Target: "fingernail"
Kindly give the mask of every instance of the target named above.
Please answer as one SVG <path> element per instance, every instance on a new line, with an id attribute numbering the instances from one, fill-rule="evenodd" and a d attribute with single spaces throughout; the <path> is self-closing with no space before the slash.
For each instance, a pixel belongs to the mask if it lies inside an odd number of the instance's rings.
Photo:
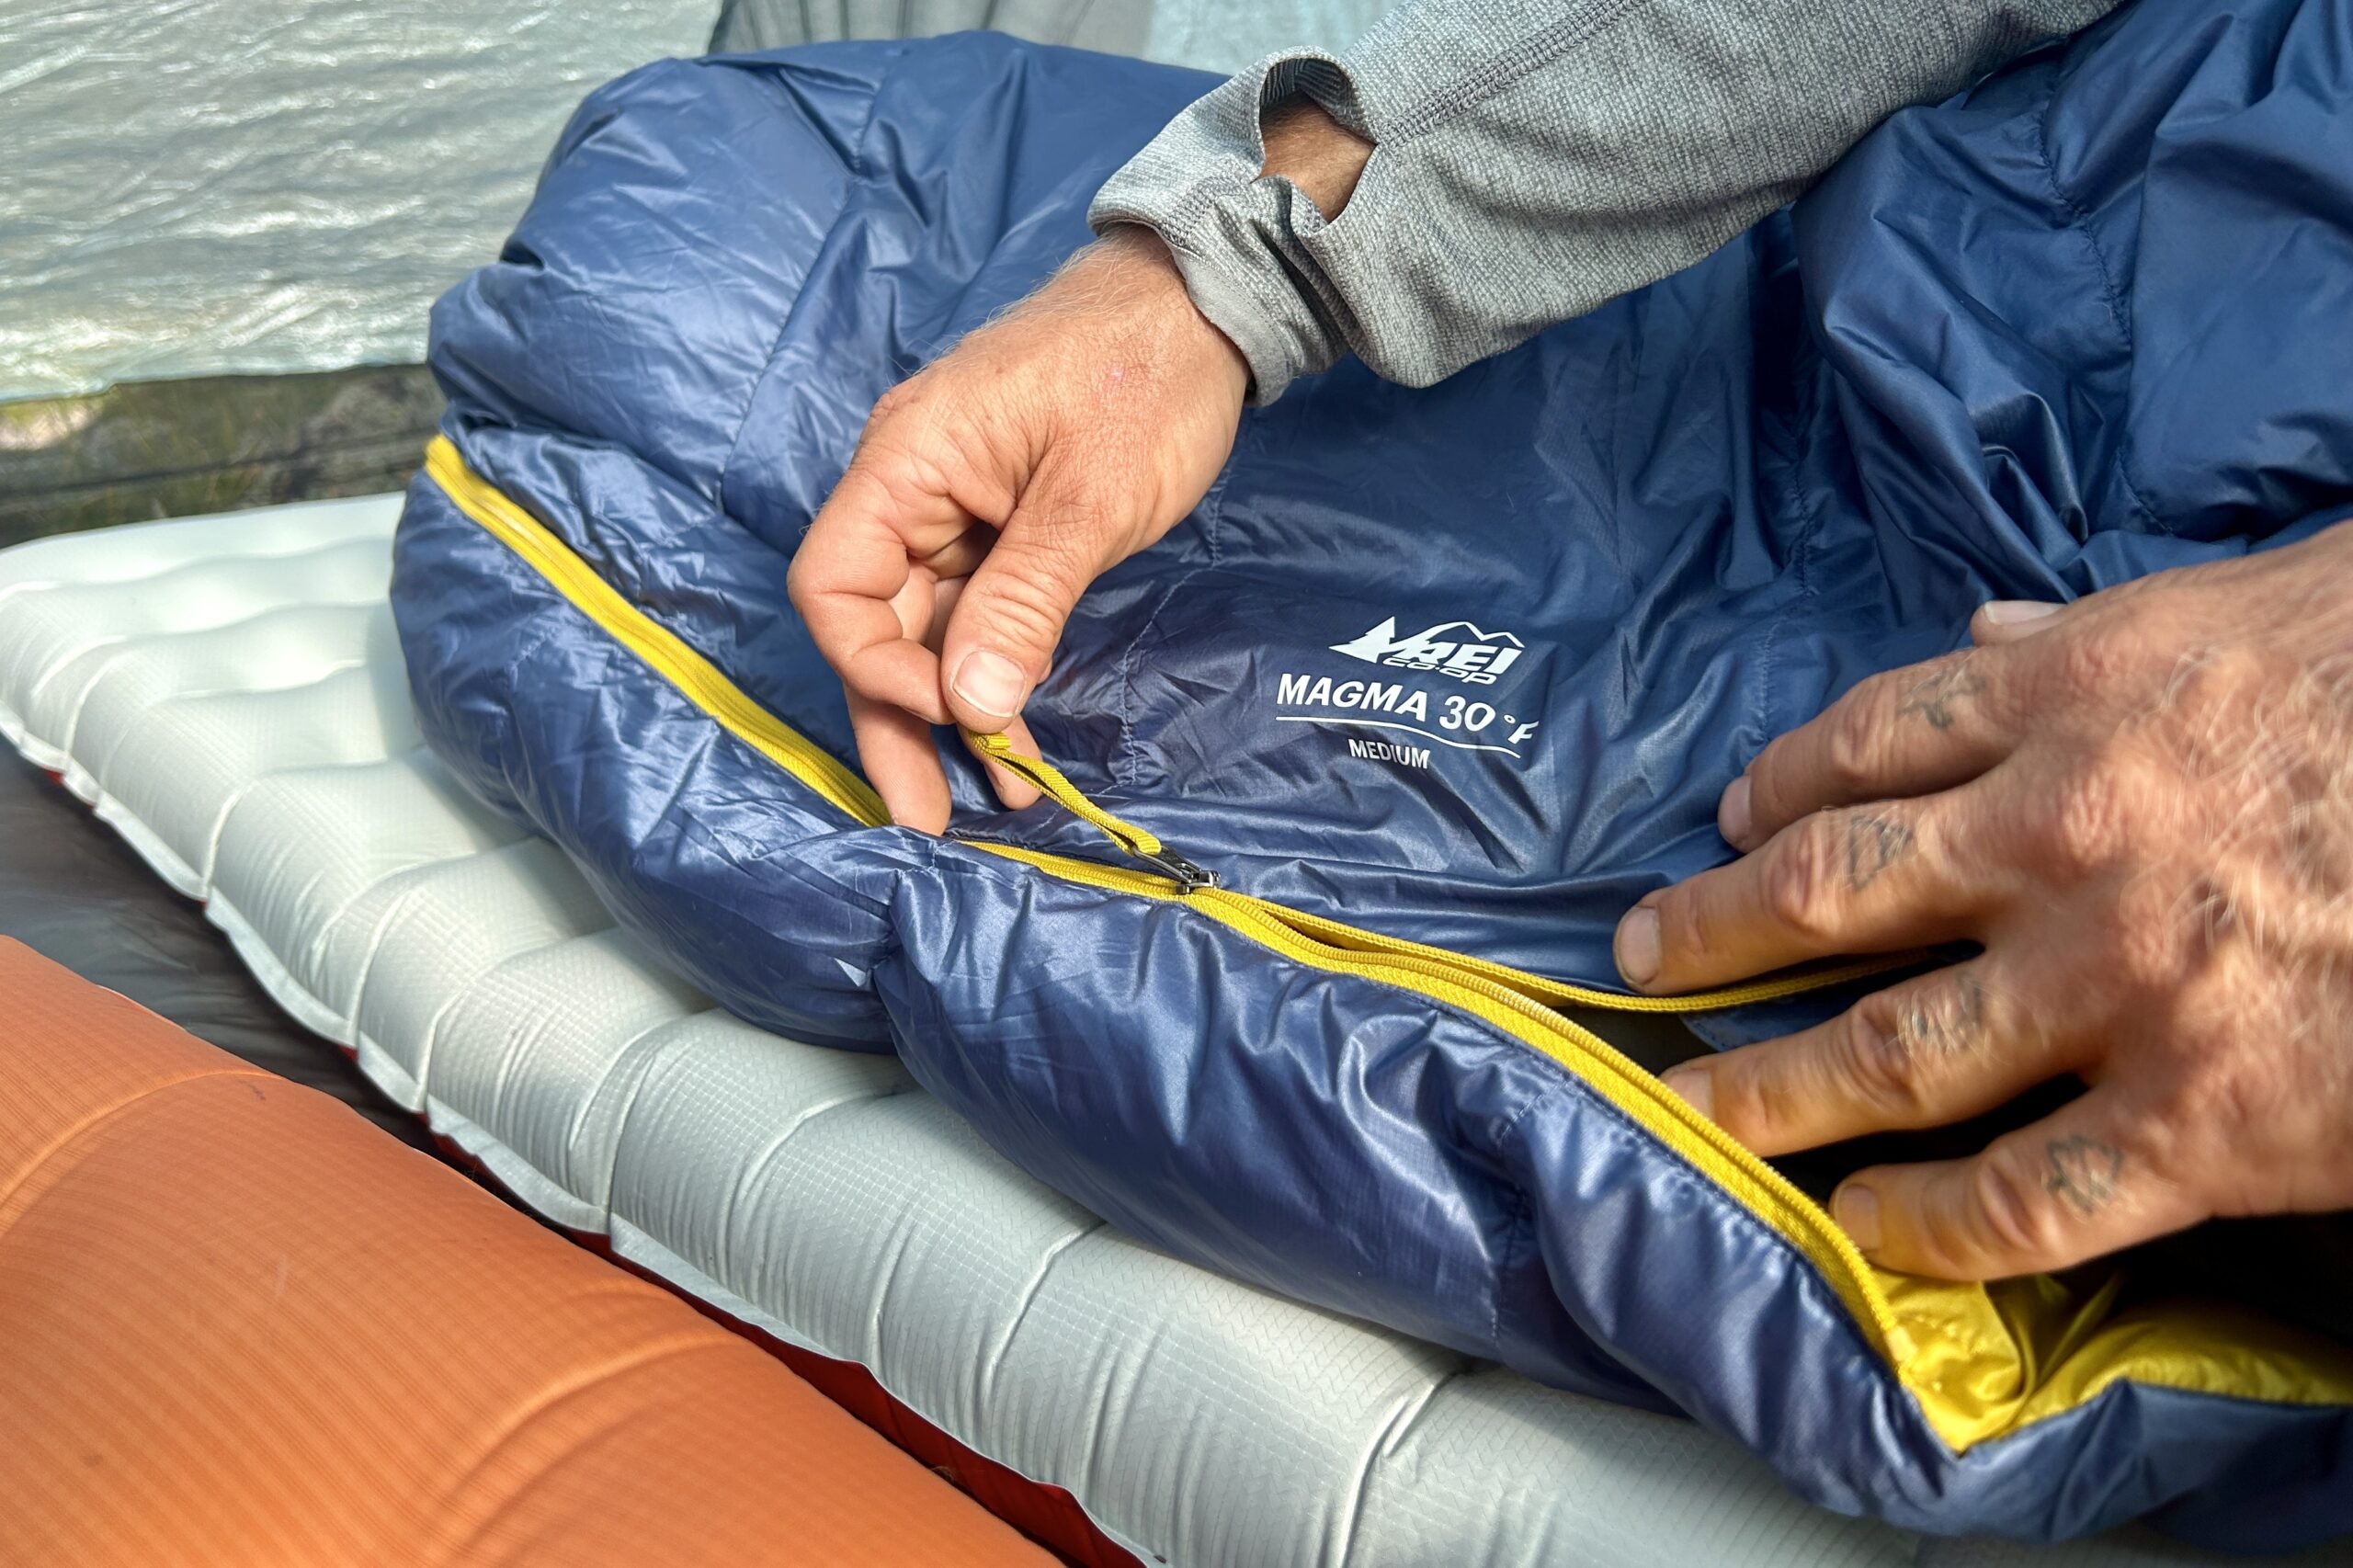
<path id="1" fill-rule="evenodd" d="M 1730 844 L 1745 849 L 1751 827 L 1751 786 L 1749 778 L 1745 774 L 1726 788 L 1720 800 L 1718 818 L 1721 835 Z"/>
<path id="2" fill-rule="evenodd" d="M 1851 1184 L 1839 1187 L 1834 1198 L 1833 1213 L 1836 1221 L 1857 1245 L 1867 1252 L 1877 1248 L 1881 1242 L 1879 1199 L 1870 1188 Z"/>
<path id="3" fill-rule="evenodd" d="M 1710 1074 L 1703 1069 L 1686 1066 L 1669 1071 L 1664 1077 L 1665 1085 L 1684 1099 L 1703 1117 L 1712 1117 L 1712 1092 Z"/>
<path id="4" fill-rule="evenodd" d="M 1984 604 L 1982 611 L 1988 622 L 1997 625 L 2015 625 L 2037 620 L 2056 613 L 2064 607 L 2060 604 L 2037 601 L 1996 600 Z"/>
<path id="5" fill-rule="evenodd" d="M 1009 719 L 1020 711 L 1026 687 L 1021 669 L 1006 657 L 986 649 L 969 653 L 959 666 L 950 685 L 954 693 L 965 702 L 994 717 Z"/>
<path id="6" fill-rule="evenodd" d="M 1654 977 L 1660 967 L 1659 921 L 1655 910 L 1640 906 L 1625 916 L 1617 931 L 1614 946 L 1616 961 L 1622 976 L 1635 984 L 1645 984 Z"/>

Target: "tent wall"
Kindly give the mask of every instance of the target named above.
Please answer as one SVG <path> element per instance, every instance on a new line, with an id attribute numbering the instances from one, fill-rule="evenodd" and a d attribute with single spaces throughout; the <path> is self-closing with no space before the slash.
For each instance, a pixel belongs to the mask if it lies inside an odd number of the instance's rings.
<path id="1" fill-rule="evenodd" d="M 91 392 L 111 381 L 314 369 L 421 358 L 429 302 L 467 270 L 492 256 L 526 202 L 544 153 L 570 110 L 591 86 L 657 56 L 700 52 L 716 16 L 717 0 L 611 0 L 587 8 L 542 0 L 184 0 L 173 6 L 0 6 L 0 401 Z"/>

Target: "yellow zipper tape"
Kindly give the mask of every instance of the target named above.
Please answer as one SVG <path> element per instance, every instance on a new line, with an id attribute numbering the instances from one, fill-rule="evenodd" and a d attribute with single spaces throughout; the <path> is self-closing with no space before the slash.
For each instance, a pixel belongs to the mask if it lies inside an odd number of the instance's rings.
<path id="1" fill-rule="evenodd" d="M 1779 996 L 1835 982 L 1845 972 L 1773 981 L 1697 997 L 1640 998 L 1572 985 L 1322 919 L 1221 889 L 1188 892 L 1182 881 L 1005 845 L 972 846 L 1088 886 L 1179 902 L 1313 967 L 1381 980 L 1464 1007 L 1597 1083 L 1608 1096 L 1764 1217 L 1811 1257 L 1892 1361 L 1902 1361 L 1909 1347 L 1864 1259 L 1819 1206 L 1612 1046 L 1544 1006 L 1546 996 L 1589 1006 L 1684 1012 Z M 619 594 L 547 528 L 470 469 L 445 437 L 428 447 L 426 472 L 466 514 L 507 546 L 582 611 L 733 733 L 859 822 L 881 826 L 889 817 L 870 785 L 751 699 L 710 662 Z M 1132 855 L 1165 856 L 1159 838 L 1096 806 L 1052 765 L 1017 754 L 1000 734 L 972 737 L 983 754 L 1017 771 Z"/>
<path id="2" fill-rule="evenodd" d="M 987 733 L 965 731 L 966 738 L 978 751 L 1031 783 L 1066 810 L 1101 831 L 1121 849 L 1131 854 L 1158 856 L 1165 846 L 1155 835 L 1097 806 L 1053 765 L 1015 751 L 1008 735 L 1002 732 Z"/>
<path id="3" fill-rule="evenodd" d="M 1883 971 L 1916 960 L 1905 954 L 1677 997 L 1639 996 L 1574 984 L 1348 926 L 1223 889 L 1151 835 L 1094 804 L 1051 765 L 1014 753 L 1003 735 L 972 737 L 983 754 L 1020 774 L 1133 857 L 1176 871 L 1165 876 L 1005 844 L 961 842 L 1074 883 L 1184 905 L 1307 966 L 1375 979 L 1461 1008 L 1511 1034 L 1586 1082 L 1764 1221 L 1813 1261 L 1953 1452 L 2073 1407 L 2119 1378 L 2277 1403 L 2353 1404 L 2353 1364 L 2336 1348 L 2265 1323 L 2196 1308 L 2097 1327 L 2098 1309 L 2060 1301 L 2043 1278 L 1979 1287 L 1881 1274 L 1872 1267 L 1819 1205 L 1600 1037 L 1552 1009 L 1561 1005 L 1647 1013 L 1692 1012 L 1769 1000 Z M 866 781 L 753 700 L 705 658 L 614 590 L 551 530 L 470 469 L 445 437 L 429 446 L 426 472 L 463 512 L 513 551 L 592 620 L 750 746 L 862 824 L 886 825 L 888 814 Z"/>
<path id="4" fill-rule="evenodd" d="M 447 437 L 437 436 L 428 446 L 425 472 L 464 513 L 537 571 L 569 601 L 728 730 L 863 825 L 888 824 L 889 812 L 864 779 L 763 709 L 684 641 L 628 601 L 546 527 L 472 470 Z"/>
<path id="5" fill-rule="evenodd" d="M 1595 1086 L 1807 1254 L 1893 1364 L 1907 1359 L 1912 1347 L 1861 1254 L 1818 1204 L 1601 1037 L 1552 1009 L 1561 1004 L 1631 1012 L 1689 1013 L 1782 997 L 1916 960 L 1915 954 L 1671 998 L 1643 997 L 1581 986 L 1348 926 L 1211 884 L 1185 883 L 1006 845 L 975 845 L 1069 880 L 1153 898 L 1176 900 L 1297 960 L 1325 971 L 1358 975 L 1412 990 L 1464 1009 L 1521 1040 Z M 1054 766 L 1014 752 L 1006 735 L 966 733 L 981 753 L 1012 768 L 1130 853 L 1156 861 L 1167 854 L 1159 838 L 1095 804 Z"/>
<path id="6" fill-rule="evenodd" d="M 1447 949 L 1384 935 L 1240 894 L 1221 891 L 1222 901 L 1245 900 L 1263 909 L 1292 929 L 1340 950 L 1378 955 L 1395 965 L 1430 965 L 1428 972 L 1449 975 L 1473 973 L 1539 1002 L 1629 1013 L 1674 1015 L 1726 1009 L 1818 990 L 1915 964 L 1925 956 L 1915 951 L 1814 967 L 1738 985 L 1666 996 L 1650 996 L 1559 981 Z M 1188 891 L 1217 887 L 1214 876 L 1176 858 L 1155 835 L 1097 805 L 1052 764 L 1015 751 L 1007 734 L 965 732 L 967 739 L 979 752 L 1024 778 L 1062 806 L 1102 832 L 1123 852 L 1157 864 L 1175 859 L 1196 872 Z"/>

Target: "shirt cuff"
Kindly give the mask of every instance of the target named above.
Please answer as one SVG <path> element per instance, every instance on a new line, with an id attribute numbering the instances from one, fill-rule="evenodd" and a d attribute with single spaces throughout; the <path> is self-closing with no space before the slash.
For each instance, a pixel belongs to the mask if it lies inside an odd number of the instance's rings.
<path id="1" fill-rule="evenodd" d="M 1189 106 L 1100 188 L 1086 215 L 1096 233 L 1124 222 L 1150 228 L 1168 246 L 1196 308 L 1234 344 L 1251 367 L 1253 403 L 1270 403 L 1296 376 L 1325 370 L 1347 350 L 1339 302 L 1322 284 L 1322 269 L 1302 241 L 1324 224 L 1313 203 L 1285 176 L 1261 175 L 1266 156 L 1260 119 L 1265 109 L 1300 93 L 1311 97 L 1340 123 L 1362 133 L 1364 126 L 1353 86 L 1339 62 L 1323 51 L 1302 51 L 1267 57 Z"/>

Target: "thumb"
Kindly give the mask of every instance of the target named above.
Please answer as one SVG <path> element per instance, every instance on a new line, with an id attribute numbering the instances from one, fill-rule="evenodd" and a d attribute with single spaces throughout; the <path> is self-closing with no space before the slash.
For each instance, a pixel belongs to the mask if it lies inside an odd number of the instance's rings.
<path id="1" fill-rule="evenodd" d="M 1004 730 L 1019 715 L 1033 688 L 1048 672 L 1064 626 L 1078 600 L 1105 562 L 1076 548 L 1072 530 L 1041 528 L 1017 511 L 963 588 L 949 617 L 941 642 L 941 665 L 949 706 L 959 724 L 985 734 Z"/>

